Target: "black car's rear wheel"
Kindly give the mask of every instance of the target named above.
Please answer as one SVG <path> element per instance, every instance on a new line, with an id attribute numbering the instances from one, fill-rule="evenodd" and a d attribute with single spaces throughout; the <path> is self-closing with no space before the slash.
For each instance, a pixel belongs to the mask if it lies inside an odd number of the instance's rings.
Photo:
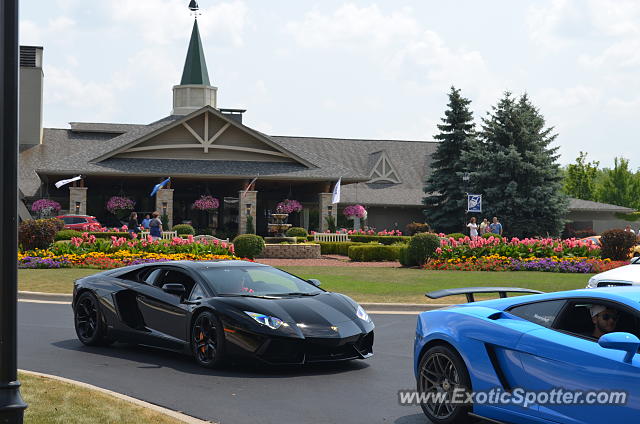
<path id="1" fill-rule="evenodd" d="M 191 334 L 192 342 L 192 349 L 196 362 L 203 367 L 213 368 L 221 364 L 224 357 L 224 340 L 223 329 L 221 323 L 213 313 L 208 311 L 204 311 L 197 316 L 193 323 Z"/>
<path id="2" fill-rule="evenodd" d="M 471 418 L 468 414 L 471 410 L 471 405 L 460 403 L 452 403 L 454 392 L 463 390 L 465 394 L 470 392 L 471 388 L 470 378 L 464 362 L 455 350 L 443 345 L 439 345 L 431 348 L 424 354 L 420 362 L 417 388 L 419 392 L 432 396 L 421 404 L 424 414 L 435 424 L 459 424 L 471 422 Z"/>
<path id="3" fill-rule="evenodd" d="M 106 345 L 110 343 L 106 333 L 106 328 L 97 298 L 90 292 L 84 292 L 79 296 L 74 309 L 74 321 L 76 333 L 80 341 L 84 344 L 90 346 Z"/>

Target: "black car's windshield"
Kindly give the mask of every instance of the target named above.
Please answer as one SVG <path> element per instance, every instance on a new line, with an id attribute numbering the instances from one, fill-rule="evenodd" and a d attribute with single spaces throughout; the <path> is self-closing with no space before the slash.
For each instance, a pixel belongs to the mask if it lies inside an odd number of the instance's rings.
<path id="1" fill-rule="evenodd" d="M 274 268 L 268 267 L 249 266 L 247 267 L 233 266 L 228 268 L 222 267 L 213 267 L 200 270 L 218 295 L 227 295 L 278 296 L 315 295 L 323 292 L 313 285 L 299 278 Z"/>

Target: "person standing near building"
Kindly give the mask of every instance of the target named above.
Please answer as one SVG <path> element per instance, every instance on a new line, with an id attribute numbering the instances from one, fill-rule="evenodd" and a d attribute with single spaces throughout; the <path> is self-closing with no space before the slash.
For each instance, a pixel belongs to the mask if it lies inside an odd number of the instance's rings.
<path id="1" fill-rule="evenodd" d="M 133 211 L 130 216 L 130 217 L 129 221 L 127 225 L 129 234 L 131 238 L 136 238 L 140 230 L 139 228 L 139 224 L 137 218 L 137 212 Z"/>
<path id="2" fill-rule="evenodd" d="M 479 232 L 481 236 L 485 234 L 489 231 L 489 223 L 487 218 L 484 218 L 482 222 L 479 227 Z"/>
<path id="3" fill-rule="evenodd" d="M 478 235 L 478 226 L 476 222 L 476 218 L 472 217 L 467 225 L 468 229 L 469 227 L 470 236 L 472 239 L 477 237 Z"/>
<path id="4" fill-rule="evenodd" d="M 502 224 L 498 221 L 498 218 L 494 216 L 492 224 L 490 224 L 490 232 L 497 234 L 501 236 L 502 236 L 503 232 L 503 228 Z"/>
<path id="5" fill-rule="evenodd" d="M 149 213 L 148 215 L 147 213 L 141 223 L 143 229 L 148 230 L 149 230 L 150 226 L 150 221 L 151 221 Z"/>
<path id="6" fill-rule="evenodd" d="M 629 232 L 635 235 L 635 231 L 632 229 L 630 224 L 627 224 L 624 230 L 625 232 Z"/>
<path id="7" fill-rule="evenodd" d="M 162 222 L 159 217 L 159 212 L 155 211 L 152 215 L 152 218 L 149 225 L 150 227 L 150 235 L 154 241 L 160 239 L 162 235 Z"/>

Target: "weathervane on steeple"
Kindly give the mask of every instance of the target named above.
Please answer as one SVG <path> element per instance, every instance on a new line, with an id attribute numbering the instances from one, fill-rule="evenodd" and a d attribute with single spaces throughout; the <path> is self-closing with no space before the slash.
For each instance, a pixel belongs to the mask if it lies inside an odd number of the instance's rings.
<path id="1" fill-rule="evenodd" d="M 198 4 L 196 0 L 190 0 L 190 2 L 188 6 L 189 10 L 192 12 L 196 19 L 200 15 L 199 8 Z"/>

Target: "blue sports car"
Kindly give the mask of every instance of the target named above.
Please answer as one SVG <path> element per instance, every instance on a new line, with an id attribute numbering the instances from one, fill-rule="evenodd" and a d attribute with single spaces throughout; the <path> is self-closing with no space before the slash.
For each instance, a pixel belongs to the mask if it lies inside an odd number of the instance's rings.
<path id="1" fill-rule="evenodd" d="M 470 288 L 443 290 L 426 294 L 432 298 L 465 294 L 469 303 L 421 313 L 418 317 L 414 350 L 414 366 L 420 405 L 429 419 L 436 424 L 467 423 L 481 417 L 493 422 L 516 423 L 594 423 L 601 424 L 639 422 L 640 412 L 640 287 L 628 286 L 578 290 L 507 297 L 506 292 L 536 292 L 531 290 L 512 288 Z M 474 293 L 500 292 L 499 299 L 474 302 Z"/>

